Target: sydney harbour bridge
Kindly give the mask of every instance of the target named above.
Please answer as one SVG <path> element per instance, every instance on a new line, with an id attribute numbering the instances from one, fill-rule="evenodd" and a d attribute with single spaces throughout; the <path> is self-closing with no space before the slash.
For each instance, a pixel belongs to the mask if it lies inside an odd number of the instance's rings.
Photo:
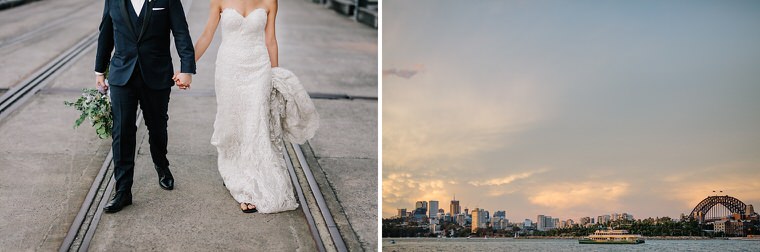
<path id="1" fill-rule="evenodd" d="M 701 223 L 707 223 L 712 222 L 726 218 L 745 219 L 758 216 L 756 212 L 755 214 L 752 204 L 748 205 L 736 198 L 727 195 L 721 196 L 716 195 L 714 196 L 709 196 L 697 204 L 691 212 L 690 217 L 693 218 Z"/>

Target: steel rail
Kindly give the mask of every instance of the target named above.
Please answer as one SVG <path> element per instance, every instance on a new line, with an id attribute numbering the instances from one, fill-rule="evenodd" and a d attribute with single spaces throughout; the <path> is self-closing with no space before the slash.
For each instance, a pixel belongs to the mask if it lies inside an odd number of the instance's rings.
<path id="1" fill-rule="evenodd" d="M 308 183 L 322 215 L 326 223 L 328 230 L 337 250 L 341 252 L 348 251 L 347 247 L 340 233 L 324 198 L 305 157 L 300 145 L 291 143 L 301 167 L 302 167 Z"/>
<path id="2" fill-rule="evenodd" d="M 0 121 L 7 116 L 47 84 L 49 83 L 52 78 L 68 66 L 72 64 L 75 60 L 86 52 L 88 48 L 92 47 L 97 40 L 97 32 L 86 36 L 72 47 L 61 54 L 52 61 L 23 81 L 19 84 L 11 88 L 0 97 Z"/>
<path id="3" fill-rule="evenodd" d="M 59 17 L 52 20 L 46 22 L 45 24 L 34 29 L 23 33 L 17 36 L 1 40 L 0 41 L 0 49 L 14 45 L 19 44 L 23 42 L 31 39 L 36 38 L 63 25 L 76 18 L 80 17 L 80 15 L 75 15 L 82 11 L 86 7 L 93 4 L 96 0 L 91 2 L 87 2 L 78 6 L 71 11 L 64 14 Z"/>
<path id="4" fill-rule="evenodd" d="M 287 152 L 287 147 L 283 142 L 283 155 L 286 162 L 286 165 L 290 174 L 291 181 L 296 190 L 298 197 L 302 209 L 308 224 L 312 237 L 316 244 L 319 251 L 324 252 L 326 251 L 325 245 L 320 237 L 313 215 L 307 204 L 304 193 L 297 178 L 292 160 L 288 151 Z"/>

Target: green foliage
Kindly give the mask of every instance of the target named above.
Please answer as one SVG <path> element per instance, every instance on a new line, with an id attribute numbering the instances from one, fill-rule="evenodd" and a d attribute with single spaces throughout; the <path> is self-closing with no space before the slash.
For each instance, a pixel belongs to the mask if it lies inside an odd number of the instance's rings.
<path id="1" fill-rule="evenodd" d="M 608 228 L 627 230 L 631 233 L 651 237 L 661 236 L 666 237 L 688 236 L 695 237 L 706 237 L 710 238 L 728 236 L 727 234 L 712 232 L 712 225 L 699 224 L 695 219 L 675 220 L 665 216 L 660 218 L 649 218 L 641 220 L 619 220 L 604 224 L 597 224 L 586 226 L 577 225 L 545 231 L 534 230 L 522 233 L 519 227 L 514 227 L 503 230 L 493 230 L 489 228 L 478 228 L 474 234 L 469 227 L 463 227 L 454 222 L 442 222 L 443 235 L 455 237 L 481 237 L 485 236 L 492 237 L 511 237 L 519 231 L 521 236 L 556 237 L 580 237 L 587 236 L 598 230 L 604 230 Z M 427 227 L 427 223 L 418 223 L 395 217 L 382 220 L 382 237 L 424 237 L 432 235 Z M 748 227 L 746 231 L 747 234 L 760 234 L 760 223 L 756 220 L 747 223 Z"/>
<path id="2" fill-rule="evenodd" d="M 382 228 L 383 237 L 426 237 L 430 235 L 430 230 L 426 228 L 419 226 L 419 223 L 414 222 L 408 223 L 404 223 L 402 219 L 398 218 L 392 219 L 383 219 L 383 223 Z"/>
<path id="3" fill-rule="evenodd" d="M 702 230 L 697 222 L 693 220 L 689 220 L 681 221 L 673 220 L 667 217 L 663 217 L 654 219 L 650 218 L 642 220 L 625 220 L 613 221 L 606 225 L 598 224 L 587 227 L 576 225 L 572 227 L 558 229 L 554 229 L 547 231 L 534 233 L 534 235 L 539 236 L 586 236 L 593 233 L 594 231 L 611 227 L 615 229 L 624 229 L 634 234 L 640 234 L 644 236 L 703 236 L 707 235 Z"/>
<path id="4" fill-rule="evenodd" d="M 84 88 L 81 96 L 77 100 L 72 102 L 68 101 L 64 101 L 64 105 L 72 107 L 81 112 L 80 116 L 74 123 L 74 128 L 79 127 L 86 119 L 90 121 L 92 126 L 96 131 L 96 133 L 100 139 L 110 138 L 113 124 L 111 109 L 111 103 L 108 95 L 100 92 L 96 89 L 90 88 Z"/>

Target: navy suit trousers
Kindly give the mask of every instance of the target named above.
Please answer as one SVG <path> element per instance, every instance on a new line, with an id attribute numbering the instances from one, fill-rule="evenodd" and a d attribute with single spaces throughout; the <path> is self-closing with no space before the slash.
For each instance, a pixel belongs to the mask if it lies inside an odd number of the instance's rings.
<path id="1" fill-rule="evenodd" d="M 167 143 L 168 139 L 167 132 L 168 110 L 171 88 L 155 90 L 148 87 L 140 74 L 139 64 L 135 69 L 126 85 L 122 86 L 110 86 L 114 126 L 112 131 L 114 172 L 117 192 L 131 192 L 133 181 L 135 158 L 136 133 L 137 129 L 136 123 L 138 104 L 142 112 L 143 117 L 149 133 L 150 151 L 154 165 L 161 167 L 169 167 L 169 162 L 167 158 Z"/>

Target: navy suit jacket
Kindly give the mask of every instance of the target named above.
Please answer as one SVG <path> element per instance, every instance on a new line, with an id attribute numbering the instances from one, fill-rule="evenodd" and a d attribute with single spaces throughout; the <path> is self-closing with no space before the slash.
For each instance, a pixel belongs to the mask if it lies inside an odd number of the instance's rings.
<path id="1" fill-rule="evenodd" d="M 141 13 L 142 23 L 141 27 L 134 27 L 132 17 L 128 8 L 129 0 L 105 0 L 105 6 L 101 23 L 96 56 L 95 72 L 105 72 L 107 68 L 109 85 L 121 86 L 126 85 L 136 67 L 140 67 L 140 71 L 146 85 L 153 89 L 162 89 L 169 88 L 174 84 L 172 77 L 174 73 L 170 51 L 170 31 L 173 35 L 175 43 L 181 62 L 181 72 L 195 74 L 196 67 L 194 51 L 183 9 L 180 0 L 145 0 L 145 7 Z M 115 47 L 115 52 L 110 56 Z"/>

